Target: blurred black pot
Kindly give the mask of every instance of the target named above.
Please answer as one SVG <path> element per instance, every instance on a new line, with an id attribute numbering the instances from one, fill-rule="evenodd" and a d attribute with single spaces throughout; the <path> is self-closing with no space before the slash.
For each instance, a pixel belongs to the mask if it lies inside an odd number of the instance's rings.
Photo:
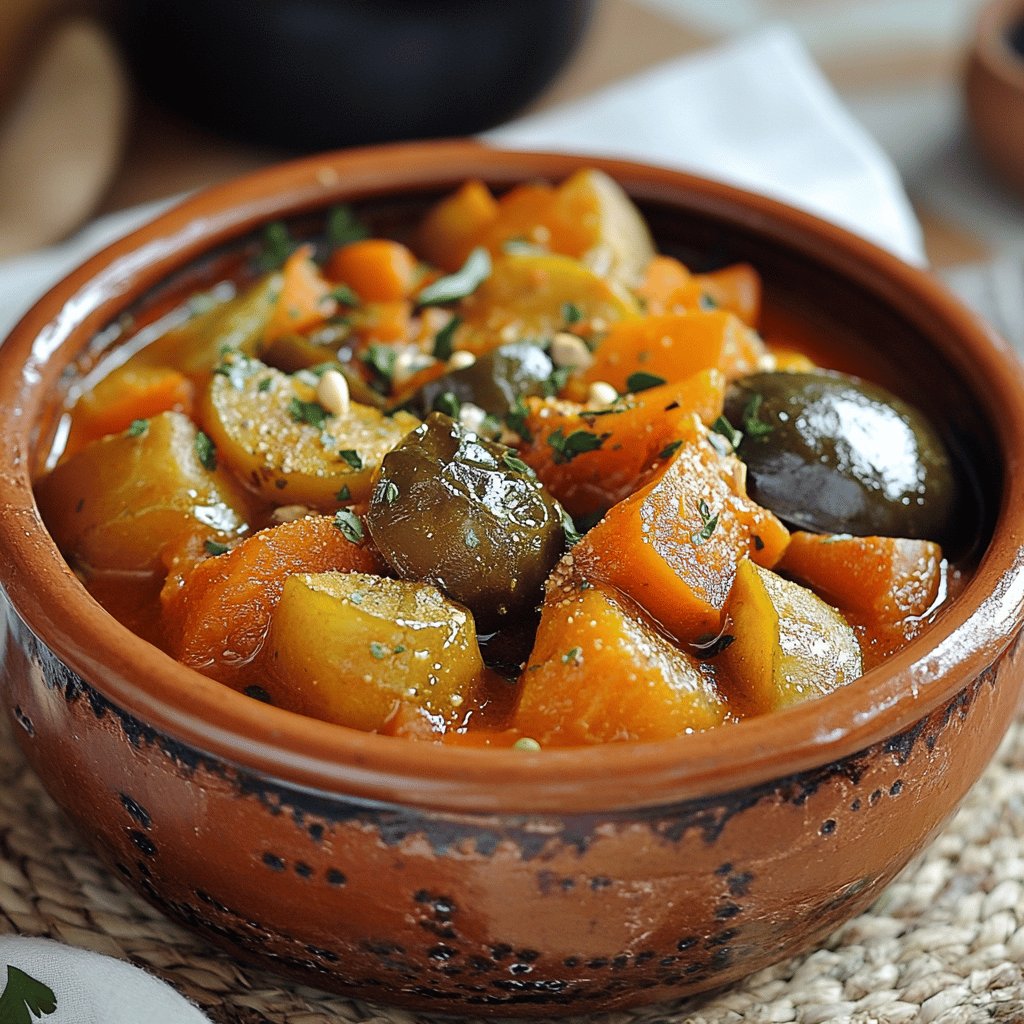
<path id="1" fill-rule="evenodd" d="M 399 139 L 472 134 L 505 120 L 532 100 L 561 68 L 583 35 L 594 0 L 266 0 L 121 0 L 115 19 L 127 56 L 141 86 L 153 99 L 198 123 L 249 141 L 306 150 Z"/>

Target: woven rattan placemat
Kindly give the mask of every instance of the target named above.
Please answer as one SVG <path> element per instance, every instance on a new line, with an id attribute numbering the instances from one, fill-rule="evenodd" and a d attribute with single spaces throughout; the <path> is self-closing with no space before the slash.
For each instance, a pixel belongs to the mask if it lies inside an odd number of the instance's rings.
<path id="1" fill-rule="evenodd" d="M 973 1024 L 1024 1020 L 1024 721 L 1013 728 L 995 760 L 944 833 L 899 876 L 870 911 L 838 930 L 823 948 L 754 975 L 734 987 L 710 997 L 593 1018 L 603 1024 L 720 1024 L 781 1022 L 855 1024 Z M 411 1024 L 423 1018 L 408 1012 L 374 1008 L 283 982 L 268 974 L 244 968 L 171 922 L 123 887 L 85 846 L 24 763 L 5 726 L 0 726 L 0 930 L 45 936 L 130 960 L 163 978 L 201 1006 L 217 1024 L 317 1024 L 336 1021 Z"/>

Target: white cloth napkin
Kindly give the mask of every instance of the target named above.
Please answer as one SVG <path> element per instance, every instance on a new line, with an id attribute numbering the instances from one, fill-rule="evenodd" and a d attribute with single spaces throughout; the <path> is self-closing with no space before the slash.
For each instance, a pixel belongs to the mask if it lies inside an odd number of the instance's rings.
<path id="1" fill-rule="evenodd" d="M 32 1021 L 39 1017 L 48 1024 L 209 1024 L 209 1019 L 194 1006 L 163 982 L 126 962 L 93 952 L 71 947 L 45 939 L 7 936 L 0 938 L 0 988 L 13 986 L 12 993 L 0 994 L 0 1011 L 10 1009 L 10 1015 L 0 1015 L 0 1024 L 26 1019 Z M 14 966 L 36 984 L 11 978 L 9 966 Z M 28 996 L 29 1002 L 22 1000 L 22 993 Z M 46 988 L 53 1000 L 47 1000 Z M 30 1014 L 24 1016 L 26 1005 Z"/>
<path id="2" fill-rule="evenodd" d="M 876 144 L 852 121 L 796 38 L 783 30 L 771 30 L 712 51 L 675 61 L 578 102 L 526 118 L 486 134 L 485 141 L 516 147 L 618 155 L 690 170 L 780 198 L 857 231 L 912 262 L 923 262 L 920 232 L 894 168 Z M 52 988 L 58 1004 L 51 1024 L 190 1023 L 207 1019 L 160 982 L 126 963 L 38 940 L 9 938 L 0 940 L 0 968 L 9 963 Z M 152 204 L 104 218 L 64 244 L 0 265 L 0 339 L 38 295 L 92 252 L 154 215 L 164 204 Z"/>

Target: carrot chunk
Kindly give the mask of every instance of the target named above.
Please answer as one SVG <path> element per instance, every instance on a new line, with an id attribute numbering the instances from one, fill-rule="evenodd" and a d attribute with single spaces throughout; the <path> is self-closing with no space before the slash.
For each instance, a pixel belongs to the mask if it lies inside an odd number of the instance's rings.
<path id="1" fill-rule="evenodd" d="M 418 282 L 417 259 L 405 245 L 388 239 L 370 238 L 343 246 L 333 253 L 326 267 L 326 276 L 333 281 L 343 283 L 351 287 L 364 302 L 390 302 L 410 298 Z"/>
<path id="2" fill-rule="evenodd" d="M 264 340 L 269 343 L 288 334 L 303 332 L 323 322 L 334 304 L 330 299 L 331 286 L 322 276 L 319 269 L 312 259 L 312 246 L 302 246 L 288 257 L 282 270 L 282 288 L 265 331 Z"/>

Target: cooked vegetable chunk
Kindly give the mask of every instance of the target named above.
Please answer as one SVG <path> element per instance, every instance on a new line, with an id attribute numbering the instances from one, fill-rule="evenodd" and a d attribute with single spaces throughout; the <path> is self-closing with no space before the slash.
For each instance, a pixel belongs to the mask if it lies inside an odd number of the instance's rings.
<path id="1" fill-rule="evenodd" d="M 681 642 L 696 643 L 719 632 L 723 608 L 734 580 L 737 563 L 747 556 L 766 566 L 774 565 L 784 550 L 789 534 L 776 517 L 747 498 L 742 487 L 742 467 L 733 456 L 721 456 L 696 425 L 659 477 L 612 508 L 573 550 L 573 561 L 589 579 L 605 581 L 629 596 Z"/>
<path id="2" fill-rule="evenodd" d="M 480 624 L 491 628 L 528 610 L 539 601 L 542 583 L 564 549 L 563 511 L 510 448 L 484 440 L 436 412 L 384 457 L 366 516 L 371 535 L 386 560 L 401 578 L 431 582 L 471 609 Z"/>
<path id="3" fill-rule="evenodd" d="M 499 342 L 550 336 L 566 327 L 566 308 L 569 303 L 588 321 L 596 320 L 608 324 L 640 313 L 636 300 L 620 285 L 596 274 L 577 260 L 562 255 L 511 254 L 495 258 L 490 276 L 459 305 L 467 346 L 475 350 L 490 348 Z"/>
<path id="4" fill-rule="evenodd" d="M 855 680 L 862 672 L 861 652 L 854 632 L 841 615 L 809 590 L 745 559 L 740 563 L 726 609 L 728 617 L 728 633 L 734 638 L 718 658 L 723 671 L 718 684 L 732 707 L 740 716 L 759 715 L 828 693 Z"/>
<path id="5" fill-rule="evenodd" d="M 138 420 L 127 431 L 92 442 L 38 482 L 36 491 L 40 509 L 58 546 L 75 565 L 86 572 L 109 570 L 161 573 L 163 550 L 191 535 L 224 542 L 247 532 L 248 501 L 234 481 L 218 466 L 215 452 L 207 438 L 182 413 L 166 412 L 147 420 Z"/>
<path id="6" fill-rule="evenodd" d="M 410 705 L 435 718 L 440 729 L 458 719 L 474 693 L 483 669 L 472 616 L 431 585 L 354 573 L 297 574 L 288 579 L 274 614 L 264 654 L 269 674 L 266 687 L 274 701 L 284 707 L 330 721 L 369 731 L 384 728 L 402 705 Z"/>
<path id="7" fill-rule="evenodd" d="M 866 643 L 865 658 L 873 663 L 915 635 L 938 600 L 943 583 L 942 553 L 938 545 L 929 541 L 900 538 L 823 535 L 795 532 L 779 565 L 781 571 L 810 587 L 840 610 L 851 624 L 862 629 Z"/>
<path id="8" fill-rule="evenodd" d="M 726 399 L 726 416 L 744 434 L 738 453 L 747 465 L 750 496 L 795 527 L 819 533 L 847 533 L 943 540 L 953 532 L 957 518 L 956 483 L 952 462 L 940 437 L 922 414 L 881 387 L 843 374 L 818 371 L 791 373 L 760 373 L 736 381 Z"/>
<path id="9" fill-rule="evenodd" d="M 262 530 L 231 549 L 204 559 L 180 577 L 172 572 L 161 594 L 166 640 L 173 654 L 184 663 L 227 681 L 259 651 L 266 635 L 272 612 L 290 575 L 302 572 L 349 571 L 378 572 L 383 568 L 378 555 L 364 543 L 351 539 L 353 530 L 346 531 L 332 517 L 310 516 Z"/>
<path id="10" fill-rule="evenodd" d="M 370 491 L 371 478 L 384 454 L 420 421 L 400 410 L 390 417 L 372 407 L 352 403 L 343 415 L 331 412 L 318 402 L 316 390 L 297 377 L 289 376 L 256 361 L 234 356 L 213 375 L 201 409 L 201 418 L 224 461 L 267 500 L 279 504 L 306 504 L 326 511 L 335 507 L 338 489 L 346 486 L 353 501 L 364 500 Z"/>
<path id="11" fill-rule="evenodd" d="M 716 691 L 713 670 L 673 645 L 654 629 L 628 600 L 597 584 L 582 588 L 554 589 L 544 606 L 534 648 L 521 680 L 522 694 L 512 722 L 514 728 L 544 746 L 663 739 L 716 726 L 724 720 L 728 708 Z"/>

